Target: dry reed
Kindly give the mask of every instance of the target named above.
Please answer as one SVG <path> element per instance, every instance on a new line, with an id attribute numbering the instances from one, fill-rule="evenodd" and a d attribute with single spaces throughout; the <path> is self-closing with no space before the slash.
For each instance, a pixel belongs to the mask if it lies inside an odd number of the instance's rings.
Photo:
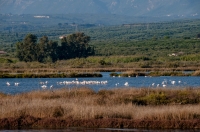
<path id="1" fill-rule="evenodd" d="M 200 106 L 198 103 L 193 105 L 189 104 L 184 105 L 171 103 L 167 105 L 147 105 L 145 106 L 141 105 L 137 105 L 130 101 L 126 101 L 133 96 L 136 97 L 141 96 L 145 96 L 149 94 L 149 90 L 145 89 L 134 89 L 136 88 L 123 89 L 103 90 L 96 92 L 88 88 L 71 89 L 65 88 L 60 90 L 48 91 L 33 91 L 33 92 L 16 95 L 5 95 L 1 94 L 0 99 L 0 118 L 12 117 L 16 117 L 28 115 L 35 117 L 43 118 L 50 117 L 62 118 L 85 119 L 118 118 L 122 119 L 145 120 L 183 120 L 200 119 Z M 157 93 L 164 92 L 168 92 L 171 97 L 173 92 L 184 92 L 189 89 L 178 89 L 174 90 L 170 89 L 152 89 L 151 92 Z M 200 89 L 194 89 L 189 90 L 198 94 L 200 91 Z"/>

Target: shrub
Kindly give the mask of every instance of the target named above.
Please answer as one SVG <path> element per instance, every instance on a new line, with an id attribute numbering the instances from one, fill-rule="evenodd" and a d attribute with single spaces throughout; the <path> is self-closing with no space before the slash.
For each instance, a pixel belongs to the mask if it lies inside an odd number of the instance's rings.
<path id="1" fill-rule="evenodd" d="M 152 93 L 144 98 L 146 99 L 148 104 L 151 105 L 164 105 L 168 103 L 168 99 L 165 93 L 161 92 L 157 93 Z"/>
<path id="2" fill-rule="evenodd" d="M 56 107 L 55 106 L 53 113 L 53 117 L 57 117 L 55 118 L 62 117 L 64 114 L 64 109 L 60 106 Z"/>
<path id="3" fill-rule="evenodd" d="M 119 76 L 119 74 L 117 73 L 110 73 L 111 78 L 112 77 L 115 76 Z"/>

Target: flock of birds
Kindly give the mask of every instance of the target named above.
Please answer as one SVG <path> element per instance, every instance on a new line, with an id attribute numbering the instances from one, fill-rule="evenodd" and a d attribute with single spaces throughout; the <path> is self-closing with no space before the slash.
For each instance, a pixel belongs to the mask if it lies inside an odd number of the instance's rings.
<path id="1" fill-rule="evenodd" d="M 74 80 L 76 81 L 72 80 L 74 81 L 65 81 L 57 82 L 57 85 L 105 85 L 109 82 L 107 81 L 78 81 L 78 79 Z M 47 89 L 48 87 L 47 83 L 48 85 L 48 81 L 44 81 L 46 82 L 40 82 L 41 88 L 43 89 Z M 51 86 L 48 88 L 52 89 L 53 87 L 53 85 L 49 85 Z"/>
<path id="2" fill-rule="evenodd" d="M 75 82 L 74 80 L 72 81 L 67 81 L 57 82 L 57 85 L 105 85 L 109 82 L 107 81 L 78 81 L 78 80 L 77 78 Z M 182 83 L 181 81 L 177 81 L 176 83 L 176 81 L 172 80 L 166 81 L 168 80 L 165 80 L 161 82 L 161 84 L 152 83 L 151 86 L 152 87 L 166 87 L 171 85 L 172 86 L 173 86 L 177 83 L 177 84 L 181 84 Z M 44 89 L 48 88 L 47 87 L 47 83 L 49 82 L 45 81 L 47 82 L 40 82 L 40 84 L 42 84 L 41 88 Z M 127 82 L 126 81 L 123 85 L 127 87 L 129 86 L 129 83 Z M 53 85 L 50 85 L 50 89 L 54 88 L 53 87 Z M 119 83 L 116 83 L 115 86 L 119 86 Z"/>
<path id="3" fill-rule="evenodd" d="M 108 83 L 107 79 L 106 81 L 79 81 L 77 78 L 76 80 L 70 81 L 63 81 L 57 82 L 57 85 L 76 85 L 74 86 L 83 85 L 104 85 L 108 84 Z M 175 86 L 176 83 L 176 85 L 179 84 L 183 83 L 180 81 L 178 81 L 171 80 L 167 81 L 169 80 L 165 80 L 160 83 L 154 83 L 150 84 L 150 87 L 160 87 Z M 41 88 L 44 89 L 48 89 L 46 88 L 53 89 L 54 86 L 49 84 L 48 86 L 48 81 L 43 81 L 45 82 L 39 82 Z M 123 85 L 126 87 L 129 87 L 129 82 L 125 82 Z M 19 86 L 20 83 L 16 82 L 15 81 L 14 86 L 18 87 L 16 86 Z M 7 83 L 6 81 L 6 85 L 9 86 L 12 84 L 8 82 Z M 121 85 L 118 83 L 115 84 L 116 87 Z"/>
<path id="4" fill-rule="evenodd" d="M 164 80 L 164 82 L 163 80 L 161 84 L 158 84 L 152 83 L 151 87 L 152 86 L 153 87 L 157 86 L 155 87 L 167 87 L 167 85 L 169 85 L 174 86 L 176 83 L 181 84 L 182 82 L 180 80 L 177 82 L 173 80 L 168 80 L 170 81 Z"/>
<path id="5" fill-rule="evenodd" d="M 18 86 L 19 84 L 20 83 L 16 82 L 15 81 L 14 86 Z M 12 85 L 8 82 L 6 82 L 6 85 L 8 86 Z"/>

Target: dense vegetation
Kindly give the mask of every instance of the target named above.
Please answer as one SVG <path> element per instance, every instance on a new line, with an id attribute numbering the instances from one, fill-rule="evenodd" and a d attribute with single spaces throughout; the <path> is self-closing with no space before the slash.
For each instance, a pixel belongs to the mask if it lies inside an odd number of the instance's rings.
<path id="1" fill-rule="evenodd" d="M 199 38 L 200 24 L 200 20 L 188 20 L 154 23 L 144 23 L 126 24 L 115 26 L 89 25 L 85 26 L 78 24 L 72 24 L 60 23 L 57 25 L 49 27 L 42 27 L 39 31 L 37 27 L 33 27 L 24 29 L 19 26 L 16 26 L 20 32 L 16 32 L 16 30 L 1 30 L 0 37 L 0 50 L 6 51 L 8 54 L 0 55 L 0 64 L 3 69 L 12 68 L 12 70 L 16 69 L 39 68 L 56 68 L 60 70 L 71 68 L 143 68 L 153 68 L 157 70 L 161 68 L 167 68 L 189 70 L 199 70 L 200 60 L 200 42 Z M 37 45 L 44 43 L 41 41 L 46 39 L 48 44 L 54 44 L 60 48 L 57 49 L 65 51 L 59 52 L 64 54 L 51 58 L 52 53 L 56 52 L 50 52 L 46 55 L 40 54 L 42 59 L 32 59 L 34 61 L 44 62 L 42 63 L 31 62 L 33 64 L 20 62 L 16 57 L 16 42 L 23 43 L 23 39 L 30 33 L 35 35 L 40 39 Z M 59 39 L 60 36 L 69 36 L 76 33 L 73 33 L 77 31 L 80 31 L 90 36 L 90 41 L 87 41 L 91 48 L 85 48 L 91 51 L 85 55 L 76 53 L 77 56 L 69 56 L 67 48 L 63 48 L 64 45 L 69 44 L 69 37 L 67 37 L 61 41 Z M 48 64 L 52 61 L 55 63 Z M 41 49 L 45 50 L 41 45 Z M 86 57 L 88 58 L 79 58 L 81 57 Z M 87 57 L 92 54 L 93 56 Z"/>
<path id="2" fill-rule="evenodd" d="M 66 37 L 63 37 L 61 41 L 61 45 L 59 46 L 57 42 L 53 41 L 49 41 L 47 36 L 42 36 L 44 37 L 40 38 L 39 43 L 37 43 L 37 36 L 33 35 L 34 34 L 29 34 L 25 37 L 23 42 L 18 42 L 16 45 L 17 48 L 16 49 L 17 55 L 16 55 L 19 59 L 21 61 L 30 62 L 34 61 L 43 62 L 54 62 L 58 60 L 69 59 L 78 57 L 78 58 L 82 57 L 86 57 L 94 54 L 94 50 L 88 45 L 89 40 L 90 42 L 90 37 L 85 35 L 84 33 L 74 33 L 76 34 L 72 34 Z"/>

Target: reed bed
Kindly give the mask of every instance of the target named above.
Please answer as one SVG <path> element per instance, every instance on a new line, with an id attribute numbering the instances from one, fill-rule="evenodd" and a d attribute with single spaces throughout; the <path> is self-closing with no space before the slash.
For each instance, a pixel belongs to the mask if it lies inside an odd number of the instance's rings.
<path id="1" fill-rule="evenodd" d="M 64 88 L 59 90 L 46 90 L 36 91 L 15 95 L 10 95 L 0 94 L 0 118 L 17 117 L 28 115 L 38 118 L 62 118 L 60 119 L 70 118 L 79 120 L 82 119 L 111 119 L 109 118 L 117 119 L 146 120 L 160 121 L 158 120 L 193 120 L 200 119 L 200 89 L 198 88 L 171 89 L 161 88 L 148 89 L 146 88 L 126 88 L 107 90 L 101 90 L 96 92 L 91 89 L 87 88 Z"/>
<path id="2" fill-rule="evenodd" d="M 101 77 L 103 76 L 99 73 L 78 73 L 72 72 L 74 73 L 67 73 L 57 74 L 59 73 L 51 74 L 40 74 L 42 73 L 38 74 L 12 74 L 14 73 L 10 74 L 0 74 L 0 78 L 64 78 L 68 77 L 68 78 L 83 77 Z"/>
<path id="3" fill-rule="evenodd" d="M 146 68 L 132 67 L 134 66 L 128 67 L 114 67 L 116 66 L 108 67 L 86 67 L 82 68 L 56 67 L 47 67 L 48 65 L 47 66 L 42 68 L 40 67 L 19 67 L 15 68 L 7 66 L 8 67 L 1 67 L 0 72 L 2 74 L 11 74 L 9 73 L 18 74 L 39 74 L 55 74 L 59 73 L 80 72 L 131 72 L 148 72 L 150 71 L 154 73 L 159 71 L 160 72 L 166 71 L 168 72 L 177 71 L 175 72 L 193 71 L 197 71 L 195 72 L 199 73 L 200 69 L 199 67 L 186 67 L 170 68 L 160 67 L 150 68 Z M 198 73 L 197 75 L 199 75 Z"/>

